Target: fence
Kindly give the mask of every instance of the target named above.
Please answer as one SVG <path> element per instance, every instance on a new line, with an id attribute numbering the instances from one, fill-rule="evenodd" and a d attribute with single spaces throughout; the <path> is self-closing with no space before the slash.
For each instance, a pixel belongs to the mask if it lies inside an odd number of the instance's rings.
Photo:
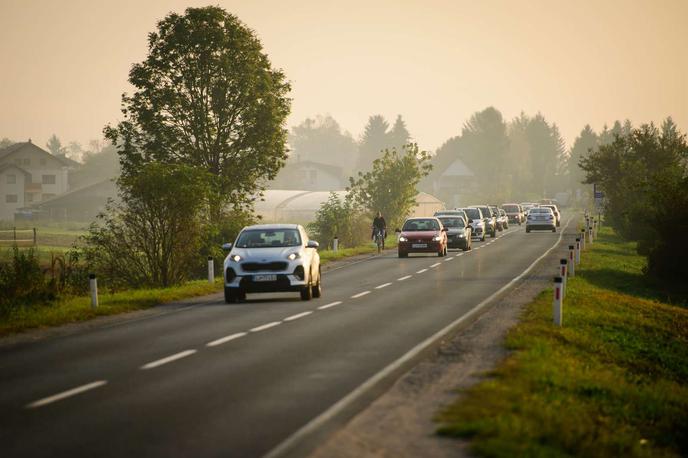
<path id="1" fill-rule="evenodd" d="M 26 229 L 19 229 L 15 228 L 6 230 L 0 230 L 0 246 L 36 246 L 37 242 L 37 232 L 36 228 Z"/>

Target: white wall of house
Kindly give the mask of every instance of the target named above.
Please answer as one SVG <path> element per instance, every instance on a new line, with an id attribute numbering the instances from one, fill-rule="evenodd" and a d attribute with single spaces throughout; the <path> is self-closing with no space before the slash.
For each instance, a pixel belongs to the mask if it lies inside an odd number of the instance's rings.
<path id="1" fill-rule="evenodd" d="M 0 220 L 12 221 L 16 210 L 21 207 L 25 206 L 25 197 L 24 192 L 26 177 L 20 170 L 14 167 L 11 167 L 0 171 Z"/>

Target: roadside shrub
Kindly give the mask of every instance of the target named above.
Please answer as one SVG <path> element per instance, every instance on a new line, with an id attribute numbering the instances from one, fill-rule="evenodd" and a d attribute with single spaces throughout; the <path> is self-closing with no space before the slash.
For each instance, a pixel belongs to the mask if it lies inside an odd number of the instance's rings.
<path id="1" fill-rule="evenodd" d="M 316 239 L 324 246 L 331 247 L 332 241 L 337 236 L 342 247 L 352 247 L 360 245 L 369 240 L 372 222 L 354 203 L 348 194 L 343 200 L 333 191 L 316 213 L 314 221 L 307 226 L 312 238 Z"/>
<path id="2" fill-rule="evenodd" d="M 105 213 L 99 215 L 98 220 L 90 226 L 88 233 L 85 237 L 84 255 L 88 265 L 111 290 L 130 287 L 136 288 L 153 286 L 164 287 L 181 283 L 193 275 L 194 266 L 198 266 L 204 231 L 208 227 L 207 220 L 208 183 L 212 182 L 205 174 L 187 166 L 151 163 L 142 167 L 136 174 L 120 178 L 118 185 L 120 189 L 120 203 L 109 202 Z"/>

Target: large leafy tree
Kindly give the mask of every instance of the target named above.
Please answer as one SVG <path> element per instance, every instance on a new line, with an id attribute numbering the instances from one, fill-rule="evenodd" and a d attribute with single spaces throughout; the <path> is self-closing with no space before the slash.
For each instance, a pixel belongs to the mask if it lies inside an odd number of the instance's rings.
<path id="1" fill-rule="evenodd" d="M 149 35 L 147 58 L 133 66 L 129 74 L 129 81 L 135 88 L 134 94 L 122 96 L 122 110 L 125 119 L 115 127 L 105 127 L 105 136 L 117 146 L 124 176 L 136 174 L 144 164 L 154 162 L 186 165 L 210 174 L 215 194 L 211 211 L 218 219 L 222 208 L 228 203 L 237 208 L 249 206 L 255 193 L 259 191 L 263 180 L 274 178 L 286 158 L 286 137 L 285 120 L 290 110 L 289 85 L 282 71 L 273 68 L 256 35 L 237 18 L 219 7 L 210 6 L 201 8 L 188 8 L 183 15 L 171 13 L 157 24 L 157 30 Z"/>
<path id="2" fill-rule="evenodd" d="M 386 149 L 383 156 L 373 162 L 372 170 L 365 173 L 359 173 L 358 178 L 350 178 L 350 191 L 353 201 L 372 215 L 378 211 L 382 212 L 389 226 L 396 227 L 406 218 L 414 204 L 417 193 L 417 186 L 421 179 L 429 173 L 432 167 L 429 154 L 425 151 L 420 151 L 417 144 L 408 144 L 399 152 L 395 149 Z"/>
<path id="3" fill-rule="evenodd" d="M 291 147 L 290 158 L 303 161 L 308 160 L 338 166 L 348 173 L 353 169 L 352 159 L 357 153 L 357 145 L 350 133 L 343 132 L 337 121 L 332 116 L 327 115 L 314 118 L 308 118 L 300 124 L 292 128 L 289 141 Z"/>
<path id="4" fill-rule="evenodd" d="M 359 143 L 359 155 L 356 170 L 361 171 L 368 171 L 375 160 L 379 158 L 384 154 L 384 150 L 389 147 L 389 138 L 388 134 L 389 124 L 382 115 L 374 115 L 369 118 Z"/>

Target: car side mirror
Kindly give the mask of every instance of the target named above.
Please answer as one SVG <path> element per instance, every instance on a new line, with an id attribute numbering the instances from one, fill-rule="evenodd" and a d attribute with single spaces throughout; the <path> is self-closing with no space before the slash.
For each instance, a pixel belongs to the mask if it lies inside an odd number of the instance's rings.
<path id="1" fill-rule="evenodd" d="M 401 231 L 398 227 L 397 229 L 395 229 L 396 234 L 397 233 L 401 233 Z"/>
<path id="2" fill-rule="evenodd" d="M 468 224 L 472 224 L 474 222 L 473 219 L 469 219 L 468 222 Z"/>
<path id="3" fill-rule="evenodd" d="M 306 247 L 309 248 L 317 249 L 319 248 L 319 244 L 318 242 L 313 240 L 309 240 Z"/>
<path id="4" fill-rule="evenodd" d="M 232 243 L 225 243 L 222 245 L 222 249 L 227 251 L 231 250 L 231 249 L 233 245 Z"/>
<path id="5" fill-rule="evenodd" d="M 447 232 L 449 230 L 445 227 L 444 227 L 440 230 L 443 232 Z"/>

